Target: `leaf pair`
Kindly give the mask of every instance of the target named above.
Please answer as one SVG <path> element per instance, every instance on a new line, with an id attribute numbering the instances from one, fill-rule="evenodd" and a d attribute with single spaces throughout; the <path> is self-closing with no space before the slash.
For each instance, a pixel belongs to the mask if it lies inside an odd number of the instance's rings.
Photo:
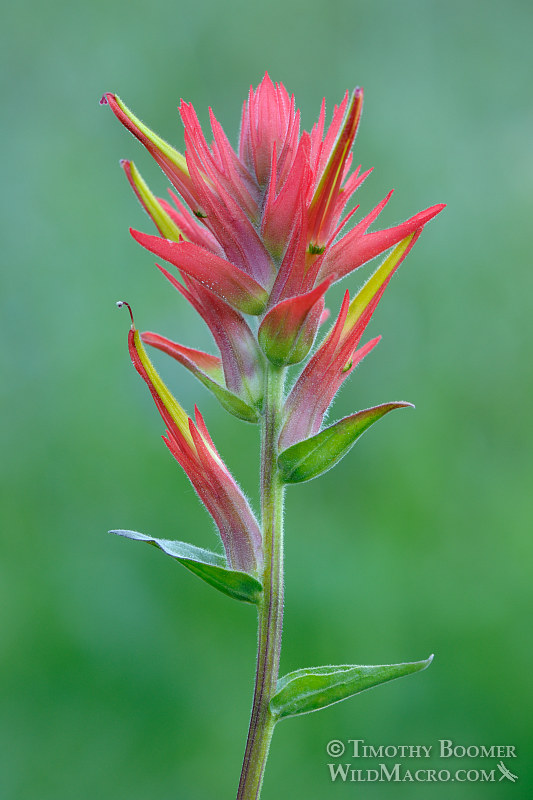
<path id="1" fill-rule="evenodd" d="M 180 541 L 154 538 L 135 531 L 118 529 L 109 532 L 134 540 L 146 542 L 159 548 L 165 553 L 178 561 L 193 573 L 210 585 L 227 595 L 241 601 L 257 604 L 261 596 L 262 590 L 262 585 L 254 576 L 245 572 L 229 569 L 225 557 L 211 551 Z"/>

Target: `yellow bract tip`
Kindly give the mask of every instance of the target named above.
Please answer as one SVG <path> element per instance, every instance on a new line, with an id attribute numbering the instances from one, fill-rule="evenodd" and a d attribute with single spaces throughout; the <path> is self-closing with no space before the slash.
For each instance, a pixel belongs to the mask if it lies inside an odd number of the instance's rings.
<path id="1" fill-rule="evenodd" d="M 125 172 L 129 174 L 133 187 L 140 201 L 163 237 L 176 242 L 186 238 L 149 188 L 133 162 L 129 162 Z"/>
<path id="2" fill-rule="evenodd" d="M 416 233 L 412 233 L 403 239 L 393 250 L 358 293 L 351 301 L 343 331 L 347 331 L 351 330 L 376 295 L 390 277 L 405 255 Z"/>
<path id="3" fill-rule="evenodd" d="M 192 449 L 196 450 L 194 444 L 189 427 L 189 417 L 174 397 L 161 379 L 149 358 L 144 347 L 138 330 L 134 330 L 134 345 L 139 358 L 153 388 L 167 411 Z"/>

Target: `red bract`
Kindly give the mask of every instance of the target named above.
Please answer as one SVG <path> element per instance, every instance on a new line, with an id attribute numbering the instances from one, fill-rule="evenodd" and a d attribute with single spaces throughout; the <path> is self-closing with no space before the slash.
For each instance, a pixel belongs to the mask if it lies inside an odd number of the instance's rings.
<path id="1" fill-rule="evenodd" d="M 392 276 L 414 244 L 420 233 L 420 229 L 401 242 L 350 302 L 349 293 L 345 294 L 337 320 L 331 331 L 309 362 L 294 386 L 286 402 L 286 421 L 281 433 L 279 443 L 282 449 L 314 434 L 320 429 L 324 416 L 340 386 L 360 362 L 377 344 L 380 336 L 359 348 L 360 340 L 385 289 Z"/>
<path id="2" fill-rule="evenodd" d="M 216 372 L 211 377 L 250 407 L 248 414 L 236 414 L 246 419 L 257 419 L 257 414 L 253 409 L 262 405 L 262 360 L 258 345 L 243 316 L 206 287 L 182 270 L 182 283 L 166 269 L 158 265 L 162 273 L 181 294 L 187 299 L 208 325 L 220 351 L 224 380 L 220 380 L 220 373 Z M 188 239 L 193 243 L 216 255 L 219 250 L 216 240 L 198 221 L 195 217 L 189 214 L 175 195 L 171 194 L 175 207 L 153 195 L 132 162 L 122 160 L 121 164 L 136 195 L 164 238 L 161 243 L 168 246 L 170 242 Z M 185 360 L 178 355 L 180 346 L 173 342 L 173 347 L 162 346 L 163 337 L 144 339 L 178 359 L 185 366 L 191 369 L 191 359 Z M 194 364 L 201 369 L 197 359 L 193 359 Z"/>
<path id="3" fill-rule="evenodd" d="M 388 230 L 366 233 L 385 205 L 381 204 L 342 239 L 334 240 L 347 219 L 341 219 L 346 203 L 371 171 L 361 173 L 359 167 L 349 176 L 352 149 L 361 116 L 364 90 L 358 88 L 334 108 L 332 121 L 324 134 L 325 104 L 311 133 L 299 133 L 300 115 L 286 89 L 266 76 L 244 105 L 238 154 L 232 148 L 219 123 L 211 111 L 212 143 L 208 145 L 192 106 L 182 101 L 180 108 L 186 147 L 184 156 L 153 133 L 113 93 L 104 96 L 117 117 L 149 150 L 209 236 L 191 238 L 185 229 L 183 236 L 212 253 L 216 243 L 216 260 L 184 242 L 171 247 L 135 233 L 136 239 L 153 252 L 202 281 L 211 272 L 211 289 L 244 313 L 261 314 L 265 308 L 264 297 L 274 290 L 276 302 L 309 291 L 324 278 L 334 274 L 337 280 L 415 232 L 444 207 L 437 205 Z M 280 286 L 280 267 L 283 263 L 284 286 Z M 169 211 L 168 203 L 160 206 Z"/>
<path id="4" fill-rule="evenodd" d="M 260 572 L 263 560 L 261 536 L 257 522 L 246 499 L 217 452 L 199 411 L 195 407 L 195 421 L 190 419 L 168 390 L 151 363 L 142 344 L 139 332 L 134 328 L 133 319 L 128 339 L 129 352 L 134 366 L 148 386 L 158 409 L 167 427 L 167 433 L 163 438 L 170 451 L 184 469 L 201 500 L 212 516 L 219 530 L 226 553 L 228 566 L 234 569 L 256 574 Z"/>

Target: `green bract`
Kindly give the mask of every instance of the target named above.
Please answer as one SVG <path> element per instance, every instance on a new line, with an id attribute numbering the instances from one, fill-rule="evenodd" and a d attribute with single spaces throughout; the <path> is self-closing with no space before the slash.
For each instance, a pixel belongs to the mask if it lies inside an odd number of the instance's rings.
<path id="1" fill-rule="evenodd" d="M 339 702 L 374 686 L 423 670 L 431 663 L 433 656 L 425 660 L 391 665 L 367 666 L 350 665 L 330 666 L 302 669 L 290 673 L 278 680 L 277 691 L 270 703 L 271 713 L 278 719 L 309 713 Z"/>
<path id="2" fill-rule="evenodd" d="M 259 601 L 262 591 L 262 585 L 254 576 L 244 572 L 229 569 L 224 556 L 202 548 L 180 541 L 154 538 L 135 531 L 118 529 L 110 532 L 127 538 L 148 543 L 157 547 L 178 561 L 200 578 L 223 593 L 235 599 L 255 604 Z"/>
<path id="3" fill-rule="evenodd" d="M 358 412 L 335 423 L 317 434 L 286 449 L 278 456 L 278 464 L 282 479 L 287 483 L 294 483 L 306 481 L 316 477 L 333 467 L 351 448 L 355 442 L 371 425 L 393 409 L 405 407 L 413 407 L 411 403 L 401 402 L 395 402 L 378 406 Z"/>

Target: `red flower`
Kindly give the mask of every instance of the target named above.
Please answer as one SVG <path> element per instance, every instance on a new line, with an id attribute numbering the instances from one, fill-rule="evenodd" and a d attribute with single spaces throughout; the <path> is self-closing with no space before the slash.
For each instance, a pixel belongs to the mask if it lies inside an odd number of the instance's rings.
<path id="1" fill-rule="evenodd" d="M 324 135 L 325 104 L 311 133 L 299 132 L 299 113 L 284 87 L 266 77 L 244 104 L 238 153 L 233 150 L 219 123 L 211 111 L 212 143 L 208 146 L 192 105 L 182 102 L 179 109 L 185 129 L 185 157 L 140 122 L 115 94 L 106 94 L 104 99 L 127 128 L 147 147 L 195 216 L 190 216 L 180 203 L 174 210 L 166 201 L 158 201 L 150 211 L 164 238 L 131 231 L 142 245 L 215 294 L 239 312 L 258 316 L 283 301 L 293 301 L 295 325 L 301 324 L 302 297 L 310 292 L 326 278 L 340 279 L 421 228 L 444 207 L 435 205 L 393 228 L 368 233 L 391 194 L 342 238 L 336 239 L 351 215 L 341 218 L 347 202 L 371 170 L 361 173 L 359 167 L 350 176 L 351 152 L 361 116 L 364 92 L 359 87 L 334 110 L 332 121 Z M 156 217 L 164 212 L 175 225 L 173 237 L 162 231 Z M 316 316 L 319 297 L 307 313 Z"/>
<path id="2" fill-rule="evenodd" d="M 325 131 L 325 103 L 311 132 L 300 133 L 300 115 L 286 89 L 265 76 L 257 90 L 251 89 L 243 108 L 238 152 L 234 151 L 211 110 L 212 143 L 207 143 L 192 105 L 180 102 L 186 147 L 184 156 L 151 131 L 113 93 L 103 97 L 120 121 L 146 146 L 182 198 L 170 191 L 171 202 L 154 197 L 131 161 L 122 162 L 128 181 L 158 229 L 158 236 L 132 231 L 135 240 L 177 269 L 176 273 L 158 265 L 162 273 L 191 304 L 210 328 L 220 355 L 207 354 L 154 333 L 143 333 L 143 341 L 168 353 L 197 376 L 231 412 L 244 419 L 257 422 L 262 411 L 265 357 L 279 367 L 300 362 L 309 354 L 324 316 L 324 296 L 331 284 L 395 246 L 392 252 L 351 302 L 347 292 L 336 322 L 301 374 L 287 397 L 279 445 L 284 449 L 318 432 L 338 388 L 379 339 L 361 345 L 361 337 L 392 275 L 412 247 L 425 224 L 445 207 L 438 204 L 391 228 L 369 232 L 392 193 L 342 237 L 341 232 L 357 208 L 342 217 L 348 201 L 370 172 L 358 167 L 351 175 L 352 150 L 363 107 L 363 90 L 358 88 L 335 107 L 330 125 Z M 206 438 L 200 416 L 196 425 L 189 420 L 175 430 L 170 423 L 168 443 L 223 531 L 219 508 L 204 484 L 205 474 L 226 475 Z M 154 390 L 139 354 L 141 345 L 138 337 L 130 347 L 137 368 Z M 244 315 L 260 316 L 257 334 Z M 167 422 L 169 409 L 156 400 Z"/>

